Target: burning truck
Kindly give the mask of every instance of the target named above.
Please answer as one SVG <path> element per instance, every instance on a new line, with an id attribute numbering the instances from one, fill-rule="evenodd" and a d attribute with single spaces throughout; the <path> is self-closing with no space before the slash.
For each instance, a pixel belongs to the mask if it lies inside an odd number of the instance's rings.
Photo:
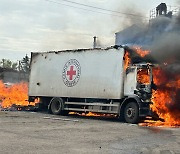
<path id="1" fill-rule="evenodd" d="M 129 56 L 130 53 L 126 47 L 118 46 L 102 49 L 92 49 L 64 51 L 57 51 L 39 53 L 35 52 L 31 54 L 31 68 L 29 80 L 29 101 L 33 102 L 36 98 L 40 98 L 39 108 L 47 108 L 50 113 L 64 115 L 68 114 L 70 112 L 87 112 L 111 114 L 115 115 L 129 123 L 136 123 L 141 119 L 151 115 L 150 104 L 152 104 L 151 100 L 153 87 L 154 86 L 153 79 L 152 64 L 145 62 L 131 64 Z"/>
<path id="2" fill-rule="evenodd" d="M 99 113 L 115 115 L 129 123 L 137 123 L 140 119 L 144 118 L 154 112 L 165 122 L 157 121 L 154 123 L 147 122 L 147 125 L 158 126 L 156 125 L 171 126 L 180 126 L 180 56 L 180 15 L 178 12 L 179 9 L 171 10 L 168 14 L 166 10 L 159 10 L 157 6 L 156 11 L 152 10 L 150 15 L 151 19 L 149 25 L 144 29 L 140 28 L 140 31 L 134 35 L 128 31 L 128 36 L 123 33 L 116 33 L 116 45 L 125 44 L 135 44 L 142 47 L 146 46 L 148 50 L 143 50 L 139 47 L 127 48 L 129 47 L 116 46 L 104 49 L 93 49 L 62 51 L 56 51 L 40 53 L 32 53 L 31 58 L 31 70 L 29 82 L 29 92 L 27 96 L 28 83 L 18 84 L 8 88 L 0 81 L 0 105 L 4 108 L 8 108 L 15 104 L 17 105 L 28 106 L 27 98 L 29 97 L 29 102 L 35 101 L 33 105 L 37 103 L 39 108 L 46 109 L 51 113 L 65 115 L 71 112 L 76 112 L 95 113 Z M 119 36 L 121 41 L 118 41 Z M 130 40 L 127 36 L 131 38 Z"/>

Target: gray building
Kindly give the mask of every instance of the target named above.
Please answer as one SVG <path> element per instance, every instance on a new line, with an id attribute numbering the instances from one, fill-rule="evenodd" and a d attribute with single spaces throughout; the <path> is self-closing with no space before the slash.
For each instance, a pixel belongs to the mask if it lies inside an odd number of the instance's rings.
<path id="1" fill-rule="evenodd" d="M 145 28 L 144 27 L 140 25 L 135 24 L 119 32 L 115 33 L 115 44 L 118 45 L 133 44 L 138 44 L 140 40 L 137 40 L 138 37 L 142 35 L 145 31 Z"/>
<path id="2" fill-rule="evenodd" d="M 29 74 L 24 72 L 14 71 L 16 70 L 6 69 L 0 68 L 0 80 L 1 80 L 5 83 L 17 83 L 22 81 L 26 81 L 27 83 L 29 75 Z"/>

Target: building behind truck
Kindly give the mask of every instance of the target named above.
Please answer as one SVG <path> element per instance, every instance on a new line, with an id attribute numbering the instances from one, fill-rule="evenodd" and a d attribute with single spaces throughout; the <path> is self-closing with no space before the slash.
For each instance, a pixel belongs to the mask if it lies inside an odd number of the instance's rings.
<path id="1" fill-rule="evenodd" d="M 135 64 L 125 69 L 125 57 L 126 50 L 121 47 L 115 48 L 114 46 L 110 48 L 102 49 L 83 49 L 67 51 L 57 51 L 39 53 L 37 52 L 31 53 L 31 68 L 29 80 L 29 101 L 34 101 L 38 96 L 40 99 L 39 107 L 47 108 L 53 114 L 67 115 L 69 111 L 82 112 L 89 112 L 113 114 L 129 123 L 137 123 L 140 119 L 145 117 L 150 114 L 150 110 L 149 106 L 151 103 L 150 99 L 152 92 L 152 66 L 146 63 Z M 149 78 L 149 83 L 141 83 L 138 79 L 138 71 L 143 70 Z"/>
<path id="2" fill-rule="evenodd" d="M 150 11 L 149 17 L 149 21 L 146 25 L 144 22 L 139 22 L 139 20 L 133 24 L 120 31 L 115 33 L 115 44 L 118 45 L 132 45 L 147 46 L 151 45 L 155 38 L 157 38 L 162 34 L 164 34 L 168 32 L 172 32 L 178 30 L 173 28 L 172 23 L 174 24 L 174 20 L 179 17 L 180 12 L 180 8 L 177 6 L 171 6 L 164 4 L 166 3 L 161 3 L 155 8 L 151 10 Z"/>

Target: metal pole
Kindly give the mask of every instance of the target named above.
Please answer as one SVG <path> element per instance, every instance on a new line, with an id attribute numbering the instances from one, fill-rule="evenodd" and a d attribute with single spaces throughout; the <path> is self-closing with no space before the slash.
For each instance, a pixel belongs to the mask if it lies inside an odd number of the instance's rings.
<path id="1" fill-rule="evenodd" d="M 97 37 L 95 36 L 92 38 L 94 39 L 93 44 L 93 48 L 96 48 L 97 46 Z"/>

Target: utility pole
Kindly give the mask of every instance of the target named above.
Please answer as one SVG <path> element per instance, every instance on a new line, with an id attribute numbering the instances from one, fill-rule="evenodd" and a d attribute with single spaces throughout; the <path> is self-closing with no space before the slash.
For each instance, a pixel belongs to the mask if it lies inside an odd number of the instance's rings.
<path id="1" fill-rule="evenodd" d="M 93 48 L 96 48 L 97 46 L 97 37 L 95 35 L 93 38 Z"/>

